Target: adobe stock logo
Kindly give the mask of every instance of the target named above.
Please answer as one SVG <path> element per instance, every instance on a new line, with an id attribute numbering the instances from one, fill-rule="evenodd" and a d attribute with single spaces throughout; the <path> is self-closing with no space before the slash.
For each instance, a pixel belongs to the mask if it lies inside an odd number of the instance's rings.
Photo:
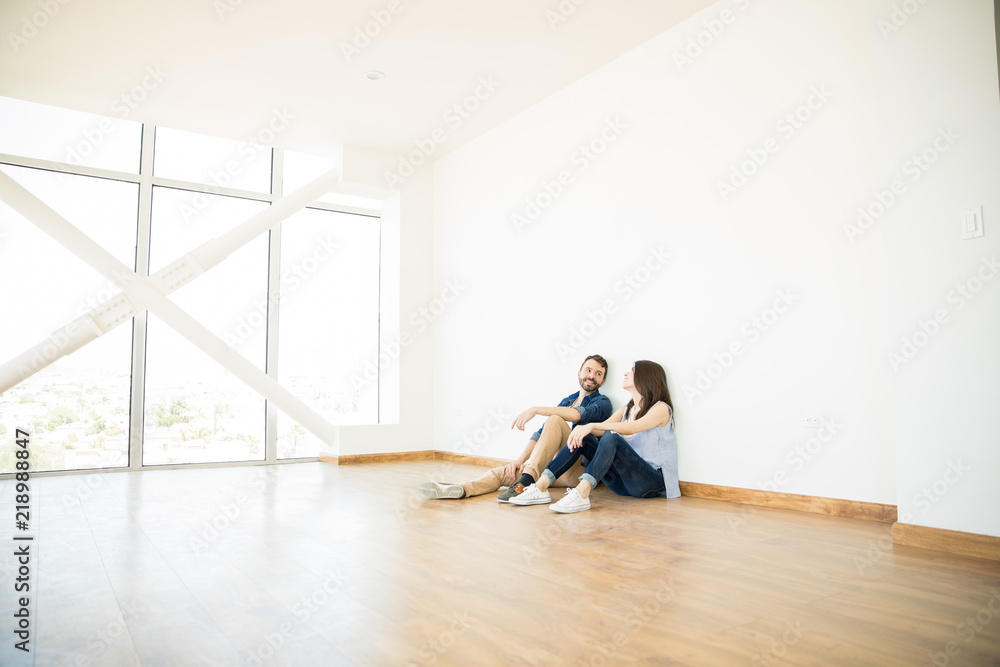
<path id="1" fill-rule="evenodd" d="M 802 627 L 800 619 L 793 622 L 786 620 L 784 626 L 786 628 L 782 636 L 782 641 L 773 638 L 769 648 L 754 655 L 751 661 L 751 667 L 768 667 L 779 664 L 781 659 L 787 655 L 788 648 L 797 644 L 802 637 L 805 630 Z"/>
<path id="2" fill-rule="evenodd" d="M 118 96 L 110 106 L 111 112 L 119 118 L 124 120 L 149 97 L 150 93 L 157 89 L 169 74 L 158 66 L 146 66 L 140 81 L 125 92 Z M 64 161 L 74 166 L 81 165 L 86 158 L 96 151 L 108 135 L 115 131 L 116 126 L 110 118 L 105 117 L 100 120 L 95 128 L 86 129 L 82 132 L 83 138 L 68 147 Z"/>
<path id="3" fill-rule="evenodd" d="M 875 23 L 884 40 L 888 41 L 890 34 L 899 31 L 929 0 L 904 0 L 901 5 L 895 4 L 892 5 L 892 11 L 887 20 L 885 19 L 880 19 Z"/>
<path id="4" fill-rule="evenodd" d="M 39 10 L 30 15 L 30 20 L 27 15 L 22 17 L 20 29 L 18 33 L 11 31 L 7 34 L 8 40 L 12 49 L 15 54 L 49 24 L 49 22 L 57 16 L 61 9 L 61 5 L 67 5 L 71 0 L 37 0 Z"/>
<path id="5" fill-rule="evenodd" d="M 948 461 L 948 467 L 941 476 L 925 486 L 912 496 L 911 502 L 920 510 L 920 515 L 926 514 L 949 493 L 952 488 L 960 483 L 967 473 L 973 471 L 974 465 L 965 465 L 961 459 Z M 863 576 L 867 568 L 875 565 L 888 553 L 893 549 L 894 542 L 890 534 L 884 534 L 877 540 L 868 540 L 869 547 L 864 556 L 853 556 L 852 560 L 857 570 L 859 576 Z M 903 524 L 914 524 L 916 518 L 912 512 L 902 512 L 897 519 Z"/>
<path id="6" fill-rule="evenodd" d="M 649 246 L 647 255 L 635 269 L 622 275 L 621 279 L 617 280 L 613 288 L 614 293 L 623 295 L 621 299 L 614 297 L 604 299 L 596 309 L 585 311 L 585 317 L 580 319 L 576 325 L 570 327 L 568 340 L 556 342 L 555 348 L 561 360 L 575 357 L 593 336 L 608 322 L 610 317 L 618 312 L 619 305 L 629 300 L 661 269 L 667 265 L 667 261 L 672 255 L 662 247 Z"/>
<path id="7" fill-rule="evenodd" d="M 238 145 L 237 149 L 240 159 L 227 159 L 225 164 L 218 163 L 215 168 L 207 168 L 207 174 L 212 184 L 208 186 L 208 194 L 219 195 L 222 188 L 228 188 L 236 177 L 257 158 L 259 153 L 266 153 L 271 150 L 265 146 L 271 145 L 276 136 L 291 126 L 296 117 L 283 107 L 280 110 L 272 107 L 272 113 L 267 122 Z M 178 209 L 185 223 L 189 223 L 212 205 L 219 198 L 210 198 L 205 192 L 192 192 L 190 198 L 190 203 L 181 202 Z"/>
<path id="8" fill-rule="evenodd" d="M 398 155 L 398 165 L 395 171 L 384 171 L 386 186 L 396 189 L 420 167 L 431 160 L 438 147 L 450 139 L 443 126 L 437 126 L 425 137 L 412 140 L 417 149 Z M 451 106 L 442 116 L 442 120 L 453 130 L 460 128 L 484 102 L 488 100 L 502 84 L 491 75 L 478 77 L 476 86 L 472 92 Z"/>
<path id="9" fill-rule="evenodd" d="M 823 420 L 823 424 L 816 434 L 808 438 L 804 443 L 796 445 L 788 450 L 783 460 L 795 472 L 802 470 L 808 462 L 819 456 L 826 445 L 830 443 L 841 429 L 843 429 L 843 424 L 837 423 L 833 417 Z M 771 479 L 758 484 L 762 490 L 776 492 L 790 480 L 789 473 L 784 469 L 774 471 Z"/>
<path id="10" fill-rule="evenodd" d="M 567 21 L 576 12 L 578 7 L 586 3 L 587 0 L 561 0 L 555 9 L 546 10 L 545 17 L 551 29 L 555 31 L 560 23 Z"/>
<path id="11" fill-rule="evenodd" d="M 991 588 L 991 595 L 980 609 L 974 614 L 970 613 L 963 621 L 956 625 L 955 634 L 967 644 L 971 643 L 976 637 L 978 633 L 982 632 L 993 620 L 995 614 L 1000 616 L 1000 592 L 995 588 Z M 924 663 L 924 667 L 945 667 L 950 663 L 950 658 L 958 656 L 963 648 L 955 641 L 950 641 L 944 646 L 942 651 L 935 652 L 927 651 L 929 661 Z"/>
<path id="12" fill-rule="evenodd" d="M 734 364 L 736 359 L 743 355 L 751 344 L 756 342 L 761 338 L 763 333 L 771 329 L 778 320 L 793 307 L 800 298 L 789 289 L 779 289 L 770 306 L 764 308 L 756 315 L 743 323 L 739 330 L 745 339 L 734 339 L 723 352 L 713 354 L 713 360 L 703 369 L 699 369 L 694 384 L 688 383 L 683 386 L 683 391 L 688 401 L 693 403 L 694 399 L 701 396 L 717 382 Z"/>
<path id="13" fill-rule="evenodd" d="M 350 43 L 341 41 L 339 46 L 346 62 L 350 63 L 355 56 L 359 56 L 372 42 L 382 34 L 383 30 L 389 27 L 395 17 L 401 13 L 404 8 L 400 0 L 390 0 L 383 9 L 373 10 L 369 13 L 373 20 L 367 21 L 364 25 L 355 27 L 353 38 Z"/>
<path id="14" fill-rule="evenodd" d="M 575 183 L 576 179 L 572 171 L 568 169 L 562 169 L 549 180 L 544 180 L 535 193 L 525 198 L 525 205 L 521 211 L 511 214 L 510 219 L 519 234 L 538 219 L 541 214 Z M 623 130 L 630 127 L 616 117 L 607 120 L 601 130 L 589 140 L 580 144 L 570 157 L 569 162 L 575 167 L 577 173 L 583 173 L 607 150 L 609 146 L 621 136 Z"/>
<path id="15" fill-rule="evenodd" d="M 1000 264 L 995 254 L 991 258 L 983 257 L 977 270 L 965 280 L 955 285 L 954 289 L 950 290 L 946 298 L 948 304 L 954 304 L 953 313 L 944 307 L 936 309 L 928 319 L 918 319 L 917 326 L 907 335 L 901 336 L 899 349 L 894 348 L 887 353 L 887 360 L 893 372 L 898 372 L 901 366 L 908 364 L 940 333 L 943 327 L 951 321 L 951 317 L 960 311 L 984 289 L 985 285 L 1000 273 Z"/>
<path id="16" fill-rule="evenodd" d="M 445 313 L 449 305 L 455 302 L 459 296 L 467 290 L 469 286 L 461 284 L 457 279 L 447 279 L 439 295 L 412 314 L 408 320 L 413 330 L 401 330 L 397 340 L 381 343 L 377 357 L 374 361 L 370 359 L 366 360 L 363 370 L 353 373 L 350 377 L 351 387 L 356 390 L 366 388 L 378 379 L 380 371 L 388 369 L 392 363 L 400 358 L 402 351 L 414 343 L 417 336 L 429 328 L 433 322 Z"/>
<path id="17" fill-rule="evenodd" d="M 704 20 L 702 24 L 704 28 L 695 35 L 688 38 L 686 47 L 681 51 L 674 51 L 673 58 L 679 72 L 683 72 L 685 67 L 691 65 L 716 43 L 725 31 L 727 26 L 733 24 L 739 16 L 730 9 L 723 9 L 716 18 Z M 750 0 L 734 0 L 734 4 L 743 12 L 750 6 Z"/>
<path id="18" fill-rule="evenodd" d="M 855 224 L 844 224 L 843 229 L 848 241 L 852 244 L 886 214 L 907 191 L 906 184 L 900 177 L 892 181 L 885 189 L 873 191 L 873 197 L 867 205 L 858 208 Z M 935 137 L 924 149 L 911 155 L 903 164 L 901 168 L 902 174 L 909 177 L 910 182 L 917 182 L 942 155 L 948 152 L 957 142 L 961 135 L 953 131 L 951 126 L 939 128 Z"/>
<path id="19" fill-rule="evenodd" d="M 732 167 L 728 179 L 716 181 L 716 188 L 722 202 L 725 202 L 752 179 L 781 147 L 783 141 L 787 142 L 813 118 L 815 114 L 825 106 L 834 95 L 824 84 L 812 86 L 808 96 L 798 106 L 786 113 L 774 123 L 774 128 L 781 135 L 780 139 L 773 136 L 767 138 L 757 147 L 748 148 L 745 152 L 748 157 Z"/>

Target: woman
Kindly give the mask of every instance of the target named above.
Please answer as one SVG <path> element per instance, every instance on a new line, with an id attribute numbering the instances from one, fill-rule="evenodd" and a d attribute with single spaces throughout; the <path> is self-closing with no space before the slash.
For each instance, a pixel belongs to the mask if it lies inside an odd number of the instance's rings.
<path id="1" fill-rule="evenodd" d="M 664 494 L 669 498 L 680 497 L 677 467 L 677 449 L 672 417 L 672 404 L 663 368 L 655 362 L 640 359 L 624 377 L 623 386 L 633 398 L 604 422 L 581 425 L 574 428 L 567 443 L 554 458 L 537 482 L 526 488 L 522 494 L 511 499 L 511 504 L 522 505 L 544 504 L 552 501 L 547 489 L 552 482 L 572 466 L 582 454 L 589 462 L 578 486 L 568 490 L 565 497 L 549 508 L 562 514 L 590 510 L 589 495 L 598 482 L 603 481 L 615 494 L 643 498 Z M 601 437 L 595 446 L 593 438 L 584 440 L 590 433 Z"/>

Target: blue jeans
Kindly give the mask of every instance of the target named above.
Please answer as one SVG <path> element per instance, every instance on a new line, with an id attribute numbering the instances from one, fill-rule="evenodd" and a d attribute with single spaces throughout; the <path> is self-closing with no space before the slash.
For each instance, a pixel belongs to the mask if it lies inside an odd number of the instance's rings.
<path id="1" fill-rule="evenodd" d="M 579 479 L 589 481 L 594 488 L 600 480 L 616 494 L 641 498 L 654 497 L 666 489 L 661 471 L 648 463 L 618 434 L 610 431 L 604 433 L 596 444 L 594 438 L 585 438 L 582 446 L 571 452 L 565 445 L 549 465 L 544 474 L 553 481 L 571 467 L 581 455 L 590 460 L 585 472 Z"/>

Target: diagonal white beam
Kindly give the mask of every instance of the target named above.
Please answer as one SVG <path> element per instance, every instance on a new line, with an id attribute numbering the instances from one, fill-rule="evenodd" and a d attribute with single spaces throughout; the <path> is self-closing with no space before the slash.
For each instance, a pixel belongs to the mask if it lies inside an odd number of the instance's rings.
<path id="1" fill-rule="evenodd" d="M 123 285 L 123 293 L 113 297 L 0 367 L 0 393 L 117 326 L 142 310 L 149 309 L 196 346 L 329 445 L 335 445 L 336 428 L 172 302 L 167 295 L 213 266 L 257 236 L 334 188 L 340 181 L 340 169 L 333 169 L 219 237 L 208 242 L 148 278 L 139 276 L 51 208 L 7 175 L 0 171 L 0 199 L 107 278 Z"/>

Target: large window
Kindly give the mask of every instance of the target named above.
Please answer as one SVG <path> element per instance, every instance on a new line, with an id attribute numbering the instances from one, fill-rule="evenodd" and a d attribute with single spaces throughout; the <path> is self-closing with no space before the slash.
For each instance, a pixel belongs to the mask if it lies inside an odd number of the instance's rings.
<path id="1" fill-rule="evenodd" d="M 0 474 L 15 471 L 13 437 L 17 427 L 31 432 L 33 470 L 59 470 L 127 466 L 131 343 L 131 327 L 123 326 L 35 373 L 0 396 Z M 121 289 L 102 276 L 6 205 L 0 202 L 0 284 L 4 285 L 0 302 L 6 316 L 0 335 L 7 358 L 31 347 Z M 3 165 L 0 170 L 74 224 L 126 265 L 132 267 L 135 255 L 137 186 L 127 183 Z M 28 370 L 44 362 L 45 349 L 24 364 Z"/>
<path id="2" fill-rule="evenodd" d="M 259 461 L 317 457 L 320 441 L 228 370 L 228 362 L 205 353 L 153 312 L 141 311 L 70 353 L 53 362 L 46 346 L 68 325 L 95 330 L 84 317 L 122 292 L 122 276 L 106 276 L 86 263 L 78 246 L 73 252 L 3 202 L 0 195 L 0 306 L 8 317 L 0 333 L 0 364 L 21 360 L 0 398 L 0 475 L 14 471 L 14 431 L 19 428 L 31 432 L 33 471 Z M 49 107 L 0 97 L 0 170 L 141 277 L 148 276 L 266 210 L 274 202 L 329 168 L 324 158 Z M 346 378 L 379 350 L 380 228 L 377 202 L 331 193 L 231 252 L 224 259 L 169 295 L 171 302 L 333 424 L 370 424 L 378 422 L 378 397 L 359 396 Z"/>
<path id="3" fill-rule="evenodd" d="M 143 464 L 223 462 L 264 459 L 265 400 L 155 316 L 151 314 L 148 324 Z M 234 339 L 248 310 L 267 303 L 268 239 L 264 234 L 244 246 L 196 280 L 175 291 L 170 298 L 219 337 L 229 341 L 261 370 L 266 370 L 266 320 L 262 317 L 253 321 L 262 323 L 245 339 Z M 180 257 L 267 207 L 263 202 L 205 194 L 209 202 L 196 219 L 184 219 L 191 192 L 154 187 L 150 247 L 150 273 L 154 273 Z"/>
<path id="4" fill-rule="evenodd" d="M 280 382 L 307 404 L 332 422 L 354 424 L 376 423 L 378 416 L 377 394 L 369 392 L 364 395 L 350 382 L 349 372 L 359 365 L 358 360 L 377 358 L 379 317 L 378 298 L 379 243 L 377 229 L 364 217 L 320 210 L 305 210 L 288 219 L 282 226 L 281 257 L 283 287 L 279 300 L 282 326 L 280 333 Z M 279 458 L 318 456 L 319 441 L 284 415 L 278 417 Z"/>

